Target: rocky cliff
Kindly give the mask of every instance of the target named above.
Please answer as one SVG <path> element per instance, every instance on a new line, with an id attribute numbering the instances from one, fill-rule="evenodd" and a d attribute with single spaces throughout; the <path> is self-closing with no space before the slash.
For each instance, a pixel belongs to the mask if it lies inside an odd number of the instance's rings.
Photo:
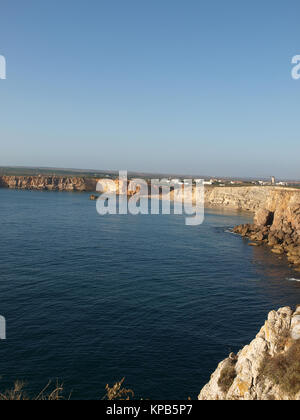
<path id="1" fill-rule="evenodd" d="M 247 211 L 255 213 L 262 208 L 271 211 L 275 211 L 279 206 L 282 210 L 294 201 L 292 200 L 299 202 L 300 198 L 300 190 L 290 188 L 270 187 L 258 187 L 255 186 L 251 187 L 207 187 L 205 193 L 206 206 L 219 207 Z"/>
<path id="2" fill-rule="evenodd" d="M 290 263 L 294 265 L 296 271 L 300 271 L 300 191 L 291 189 L 270 189 L 266 191 L 265 198 L 255 209 L 254 224 L 240 225 L 234 229 L 235 233 L 248 237 L 258 245 L 265 244 L 269 246 L 273 253 L 280 255 L 286 255 Z"/>
<path id="3" fill-rule="evenodd" d="M 270 312 L 267 320 L 254 340 L 236 355 L 232 353 L 229 357 L 220 363 L 209 382 L 200 392 L 199 400 L 300 400 L 300 306 L 294 312 L 288 307 Z"/>
<path id="4" fill-rule="evenodd" d="M 70 177 L 48 176 L 2 176 L 0 179 L 0 187 L 5 188 L 17 189 L 36 190 L 46 190 L 69 191 L 95 191 L 96 185 L 97 180 L 91 178 L 77 177 Z"/>
<path id="5" fill-rule="evenodd" d="M 278 188 L 272 187 L 254 187 L 206 187 L 205 192 L 205 203 L 207 207 L 217 207 L 255 212 L 262 208 L 271 211 L 275 211 L 279 206 L 283 209 L 294 202 L 299 202 L 300 194 L 300 190 Z M 35 189 L 77 191 L 96 191 L 97 179 L 85 177 L 76 177 L 72 176 L 68 177 L 56 176 L 0 176 L 0 187 L 20 189 Z M 101 182 L 104 191 L 119 192 L 123 187 L 123 180 L 120 188 L 118 181 L 112 181 L 108 179 L 102 179 Z M 190 199 L 193 200 L 193 195 L 191 195 Z"/>

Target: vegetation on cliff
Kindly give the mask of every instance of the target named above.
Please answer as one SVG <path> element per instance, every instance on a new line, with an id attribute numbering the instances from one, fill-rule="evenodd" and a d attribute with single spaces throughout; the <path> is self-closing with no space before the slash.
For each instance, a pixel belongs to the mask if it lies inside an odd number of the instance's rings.
<path id="1" fill-rule="evenodd" d="M 236 361 L 229 358 L 226 365 L 222 368 L 219 379 L 218 380 L 218 385 L 223 392 L 227 393 L 232 385 L 237 374 L 235 369 Z"/>
<path id="2" fill-rule="evenodd" d="M 287 351 L 276 355 L 277 356 L 272 357 L 268 354 L 265 355 L 261 365 L 261 376 L 267 378 L 276 385 L 278 385 L 282 392 L 288 395 L 292 398 L 296 396 L 300 391 L 300 340 L 289 343 L 291 344 Z"/>
<path id="3" fill-rule="evenodd" d="M 2 393 L 0 391 L 0 401 L 8 401 L 12 400 L 17 401 L 33 400 L 38 401 L 47 401 L 70 400 L 72 395 L 66 395 L 63 384 L 58 383 L 54 384 L 50 381 L 37 395 L 31 395 L 27 393 L 25 384 L 22 382 L 16 381 L 12 389 L 7 390 Z M 123 379 L 117 382 L 112 386 L 106 385 L 105 390 L 105 394 L 102 398 L 102 400 L 129 400 L 135 396 L 134 392 L 130 389 L 124 387 L 125 377 Z"/>

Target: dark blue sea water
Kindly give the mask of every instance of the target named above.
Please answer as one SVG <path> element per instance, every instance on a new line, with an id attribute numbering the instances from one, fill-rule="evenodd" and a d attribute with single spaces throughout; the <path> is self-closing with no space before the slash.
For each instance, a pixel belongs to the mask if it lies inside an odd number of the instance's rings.
<path id="1" fill-rule="evenodd" d="M 183 216 L 99 216 L 88 194 L 20 191 L 0 189 L 0 314 L 7 318 L 7 341 L 0 341 L 0 390 L 10 385 L 17 379 L 27 381 L 30 391 L 37 392 L 51 379 L 62 379 L 67 391 L 73 391 L 73 398 L 102 398 L 106 383 L 111 383 L 125 376 L 127 385 L 135 390 L 138 397 L 164 399 L 195 398 L 219 362 L 232 351 L 236 351 L 254 338 L 270 310 L 300 303 L 300 283 L 287 279 L 297 277 L 289 267 L 264 248 L 249 248 L 246 240 L 226 232 L 228 227 L 251 220 L 248 215 L 207 211 L 204 225 L 196 227 L 185 227 Z"/>

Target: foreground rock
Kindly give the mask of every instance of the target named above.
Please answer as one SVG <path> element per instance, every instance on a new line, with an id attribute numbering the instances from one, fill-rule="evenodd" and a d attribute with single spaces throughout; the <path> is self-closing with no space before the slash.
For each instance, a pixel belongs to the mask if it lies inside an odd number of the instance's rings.
<path id="1" fill-rule="evenodd" d="M 245 347 L 236 355 L 232 354 L 226 359 L 220 363 L 209 382 L 202 390 L 199 396 L 199 400 L 300 400 L 300 305 L 294 313 L 289 307 L 282 308 L 277 311 L 270 312 L 267 321 L 251 344 Z"/>

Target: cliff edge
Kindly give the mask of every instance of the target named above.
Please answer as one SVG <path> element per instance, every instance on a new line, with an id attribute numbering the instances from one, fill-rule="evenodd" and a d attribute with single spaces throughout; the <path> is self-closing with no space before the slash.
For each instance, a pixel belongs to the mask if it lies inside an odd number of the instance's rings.
<path id="1" fill-rule="evenodd" d="M 232 354 L 218 365 L 209 382 L 200 392 L 199 400 L 300 400 L 300 305 L 294 312 L 287 306 L 276 311 L 270 312 L 267 320 L 254 340 L 237 354 Z"/>
<path id="2" fill-rule="evenodd" d="M 92 178 L 80 177 L 72 177 L 50 176 L 0 176 L 0 187 L 13 189 L 34 190 L 62 191 L 96 191 L 96 186 L 97 180 Z"/>
<path id="3" fill-rule="evenodd" d="M 273 191 L 271 195 L 266 194 L 266 200 L 258 206 L 255 212 L 254 223 L 238 226 L 234 228 L 234 232 L 246 237 L 250 238 L 251 241 L 255 241 L 257 245 L 262 244 L 268 245 L 273 253 L 279 255 L 286 255 L 290 264 L 294 265 L 295 271 L 300 271 L 300 194 L 299 190 L 279 190 Z"/>

